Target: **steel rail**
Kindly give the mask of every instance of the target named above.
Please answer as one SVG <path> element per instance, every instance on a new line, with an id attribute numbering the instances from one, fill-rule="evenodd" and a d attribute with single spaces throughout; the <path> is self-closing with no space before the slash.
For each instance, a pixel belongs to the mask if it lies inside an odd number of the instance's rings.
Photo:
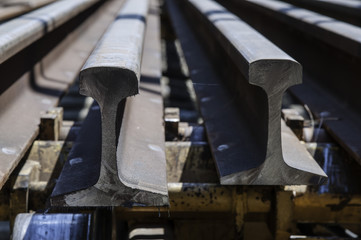
<path id="1" fill-rule="evenodd" d="M 326 177 L 323 171 L 304 149 L 298 147 L 298 153 L 288 154 L 281 144 L 289 142 L 281 138 L 281 102 L 284 91 L 290 86 L 301 83 L 301 67 L 298 63 L 237 17 L 213 1 L 190 1 L 181 2 L 188 19 L 197 20 L 197 32 L 206 47 L 209 54 L 221 72 L 224 83 L 214 77 L 210 70 L 211 66 L 206 66 L 204 58 L 196 60 L 190 59 L 204 54 L 188 50 L 185 55 L 188 62 L 195 90 L 200 103 L 201 109 L 220 179 L 221 184 L 301 184 L 318 183 Z M 183 27 L 187 24 L 180 19 L 180 15 L 177 11 L 175 5 L 171 5 L 170 10 L 174 25 L 183 46 L 190 43 L 190 33 Z M 291 140 L 292 144 L 300 145 L 297 141 Z M 221 85 L 225 85 L 228 89 L 221 89 Z"/>
<path id="2" fill-rule="evenodd" d="M 26 4 L 25 5 L 23 1 L 2 1 L 0 4 L 0 22 L 4 21 L 28 12 L 44 6 L 55 1 L 56 0 L 32 0 L 34 1 L 30 1 Z"/>
<path id="3" fill-rule="evenodd" d="M 42 40 L 28 47 L 25 54 L 16 55 L 16 62 L 11 57 L 10 63 L 16 65 L 9 68 L 1 68 L 2 80 L 1 88 L 9 78 L 8 73 L 15 72 L 20 75 L 13 84 L 0 95 L 0 188 L 4 185 L 9 176 L 22 158 L 37 136 L 39 132 L 39 127 L 41 112 L 46 111 L 58 104 L 59 98 L 64 91 L 74 82 L 77 74 L 85 62 L 87 57 L 95 47 L 98 40 L 107 27 L 113 20 L 123 2 L 123 1 L 107 2 L 94 12 L 89 12 L 84 17 L 89 17 L 83 21 L 76 16 L 73 23 L 75 29 L 71 33 L 66 22 L 67 32 L 66 30 L 67 37 L 64 37 L 64 31 L 58 32 L 54 30 L 52 38 L 63 40 L 55 47 L 49 48 L 49 38 L 42 38 Z M 43 49 L 47 49 L 40 63 L 38 62 L 33 66 L 34 57 L 39 51 L 39 46 Z M 24 66 L 28 70 L 22 75 L 19 68 Z M 92 13 L 92 17 L 88 15 Z"/>
<path id="4" fill-rule="evenodd" d="M 22 16 L 0 25 L 0 63 L 2 63 L 17 53 L 56 28 L 97 2 L 96 0 L 62 0 L 54 3 Z"/>
<path id="5" fill-rule="evenodd" d="M 283 0 L 281 1 L 286 2 L 296 6 L 320 13 L 334 18 L 343 21 L 356 25 L 361 26 L 361 8 L 360 10 L 361 5 L 360 1 L 354 0 Z"/>
<path id="6" fill-rule="evenodd" d="M 303 64 L 305 73 L 305 84 L 291 89 L 292 93 L 302 102 L 308 104 L 313 112 L 321 118 L 324 114 L 338 120 L 330 121 L 325 121 L 324 126 L 334 138 L 357 162 L 361 164 L 361 143 L 359 139 L 361 134 L 360 117 L 361 102 L 359 98 L 360 80 L 359 82 L 361 58 L 360 52 L 361 46 L 361 28 L 332 18 L 279 1 L 250 0 L 242 1 L 231 0 L 233 1 L 220 1 L 235 12 L 243 17 L 250 24 Z"/>
<path id="7" fill-rule="evenodd" d="M 80 73 L 80 92 L 92 96 L 99 104 L 101 115 L 101 130 L 87 145 L 85 139 L 89 137 L 89 133 L 95 132 L 95 127 L 87 123 L 87 128 L 80 137 L 79 142 L 82 146 L 71 156 L 52 195 L 52 206 L 131 206 L 135 205 L 156 206 L 163 206 L 168 204 L 164 134 L 162 118 L 162 101 L 159 82 L 161 74 L 160 51 L 159 18 L 154 16 L 148 16 L 148 25 L 145 32 L 145 22 L 148 12 L 148 1 L 133 1 L 127 2 L 112 25 L 97 46 Z M 88 151 L 88 144 L 93 146 L 100 145 L 101 149 L 93 154 Z M 80 157 L 85 161 L 72 168 L 70 162 Z M 144 34 L 146 34 L 145 51 L 141 60 Z M 125 98 L 138 93 L 138 88 L 141 94 L 135 97 Z M 87 175 L 86 180 L 81 181 L 83 175 Z M 87 167 L 91 169 L 85 174 L 84 171 Z M 72 179 L 76 180 L 77 184 L 71 184 Z"/>
<path id="8" fill-rule="evenodd" d="M 268 1 L 266 0 L 246 0 L 244 5 L 256 7 L 261 10 L 266 14 L 287 24 L 304 33 L 308 32 L 307 34 L 333 47 L 345 52 L 354 57 L 361 58 L 360 48 L 360 43 L 361 29 L 356 26 L 336 20 L 336 19 L 313 12 L 305 9 L 296 7 L 290 4 L 275 0 Z M 241 1 L 233 1 L 239 3 Z"/>

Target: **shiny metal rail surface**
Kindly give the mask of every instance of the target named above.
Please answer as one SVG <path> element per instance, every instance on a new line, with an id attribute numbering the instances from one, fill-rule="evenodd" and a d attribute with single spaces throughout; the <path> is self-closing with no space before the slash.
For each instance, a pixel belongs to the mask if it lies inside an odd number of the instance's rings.
<path id="1" fill-rule="evenodd" d="M 283 2 L 287 2 L 293 5 L 317 12 L 337 19 L 343 21 L 356 25 L 361 26 L 361 2 L 357 0 L 282 0 Z"/>
<path id="2" fill-rule="evenodd" d="M 190 66 L 191 77 L 201 106 L 202 113 L 221 182 L 221 184 L 319 184 L 326 176 L 323 171 L 307 152 L 301 148 L 297 154 L 286 154 L 282 146 L 281 141 L 281 104 L 284 91 L 291 86 L 301 83 L 301 66 L 294 60 L 252 28 L 237 17 L 215 2 L 207 0 L 197 1 L 182 1 L 184 12 L 189 19 L 197 20 L 197 32 L 204 43 L 210 56 L 217 61 L 217 67 L 222 64 L 223 83 L 211 82 L 202 71 L 209 71 L 210 66 L 206 67 L 201 64 Z M 227 90 L 223 93 L 217 92 L 220 84 L 227 86 Z M 223 100 L 219 95 L 228 95 L 229 100 Z M 222 55 L 217 55 L 222 51 L 226 53 Z M 300 144 L 296 141 L 290 141 L 294 144 Z M 177 35 L 182 40 L 181 33 Z M 173 9 L 170 14 L 175 15 Z M 178 22 L 176 27 L 182 25 Z"/>
<path id="3" fill-rule="evenodd" d="M 55 1 L 56 0 L 30 0 L 25 2 L 23 1 L 15 1 L 10 0 L 6 1 L 1 1 L 0 4 L 0 21 L 5 21 L 9 19 L 26 13 L 34 10 Z"/>
<path id="4" fill-rule="evenodd" d="M 318 118 L 328 117 L 335 120 L 325 121 L 323 125 L 330 134 L 357 162 L 361 163 L 361 143 L 360 139 L 361 131 L 361 102 L 359 96 L 359 90 L 361 86 L 359 79 L 361 59 L 360 51 L 361 47 L 361 28 L 332 18 L 279 1 L 251 0 L 241 1 L 234 0 L 230 1 L 220 1 L 235 12 L 243 16 L 246 21 L 274 42 L 292 56 L 302 63 L 305 74 L 304 85 L 291 88 L 291 92 L 302 102 L 308 104 Z"/>
<path id="5" fill-rule="evenodd" d="M 53 193 L 52 200 L 52 206 L 130 206 L 134 205 L 163 206 L 168 204 L 164 134 L 162 117 L 163 113 L 162 99 L 159 82 L 161 74 L 160 51 L 159 18 L 148 14 L 148 1 L 128 1 L 91 56 L 81 72 L 80 81 L 80 90 L 96 99 L 99 104 L 101 115 L 101 157 L 98 150 L 93 154 L 87 152 L 87 145 L 84 140 L 92 135 L 92 127 L 87 125 L 87 131 L 83 131 L 79 144 L 86 145 L 78 151 L 78 155 L 72 154 L 69 163 L 83 154 L 84 163 L 80 161 L 78 165 L 83 164 L 84 168 L 67 164 Z M 90 173 L 87 179 L 77 180 L 75 186 L 70 179 L 78 178 L 88 166 Z M 141 71 L 140 65 L 144 33 L 146 38 Z M 141 94 L 134 97 L 124 98 L 138 93 L 138 87 Z M 96 140 L 100 146 L 99 139 L 93 139 L 91 145 Z M 144 25 L 148 18 L 147 31 Z M 98 162 L 92 158 L 96 154 Z M 81 170 L 76 175 L 75 170 Z M 87 163 L 88 159 L 94 161 Z"/>
<path id="6" fill-rule="evenodd" d="M 10 174 L 17 165 L 39 133 L 39 127 L 41 112 L 46 111 L 58 104 L 59 98 L 63 92 L 67 90 L 74 81 L 79 71 L 101 36 L 108 26 L 114 19 L 123 1 L 109 1 L 102 6 L 96 11 L 85 21 L 79 25 L 78 18 L 76 21 L 78 27 L 72 32 L 67 31 L 67 37 L 62 40 L 62 42 L 45 54 L 41 61 L 34 66 L 26 66 L 31 70 L 25 73 L 0 95 L 0 157 L 1 161 L 0 170 L 0 188 L 4 185 Z M 33 60 L 34 54 L 27 56 L 17 56 L 21 64 L 27 65 Z M 8 80 L 7 74 L 11 69 L 3 69 L 2 76 L 2 81 Z M 40 43 L 43 48 L 48 47 L 46 39 Z M 30 53 L 36 52 L 40 49 L 31 47 Z M 59 38 L 59 32 L 55 37 Z M 17 67 L 15 71 L 20 71 Z"/>
<path id="7" fill-rule="evenodd" d="M 361 43 L 360 39 L 361 35 L 361 29 L 358 27 L 335 19 L 324 15 L 301 8 L 296 7 L 290 4 L 275 0 L 267 1 L 269 0 L 247 0 L 247 3 L 256 5 L 262 8 L 275 18 L 284 22 L 288 21 L 289 24 L 305 33 L 307 31 L 309 35 L 322 41 L 327 44 L 339 49 L 355 57 L 361 57 L 360 48 Z"/>
<path id="8" fill-rule="evenodd" d="M 40 38 L 61 25 L 68 20 L 86 9 L 97 2 L 96 0 L 62 0 L 54 3 L 32 12 L 24 15 L 0 25 L 0 63 L 2 63 L 9 58 Z"/>

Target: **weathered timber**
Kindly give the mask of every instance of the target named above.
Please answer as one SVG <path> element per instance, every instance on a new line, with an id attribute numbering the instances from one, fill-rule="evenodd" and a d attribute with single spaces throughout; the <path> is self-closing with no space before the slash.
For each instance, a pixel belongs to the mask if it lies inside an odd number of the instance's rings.
<path id="1" fill-rule="evenodd" d="M 94 97 L 99 104 L 92 107 L 77 141 L 80 145 L 69 158 L 69 162 L 80 157 L 81 161 L 76 160 L 78 167 L 67 164 L 64 169 L 52 196 L 52 206 L 130 206 L 134 205 L 149 206 L 163 206 L 168 204 L 167 190 L 164 134 L 162 118 L 162 102 L 159 81 L 161 75 L 160 54 L 159 17 L 148 15 L 148 1 L 128 1 L 85 65 L 80 75 L 80 92 Z M 142 54 L 144 33 L 147 37 L 141 70 L 140 65 Z M 145 33 L 145 19 L 150 20 Z M 139 90 L 141 94 L 135 97 L 125 98 L 137 94 Z M 140 73 L 142 76 L 139 83 Z"/>
<path id="2" fill-rule="evenodd" d="M 317 184 L 323 181 L 326 176 L 322 170 L 304 149 L 298 147 L 298 141 L 287 142 L 286 138 L 281 138 L 281 103 L 283 94 L 286 89 L 293 85 L 301 83 L 302 72 L 301 65 L 244 22 L 213 1 L 204 0 L 200 1 L 183 1 L 184 14 L 193 22 L 197 20 L 196 29 L 197 35 L 222 76 L 223 82 L 216 78 L 204 59 L 195 58 L 205 54 L 195 49 L 196 40 L 192 39 L 185 23 L 180 21 L 180 15 L 175 13 L 176 9 L 175 5 L 170 4 L 170 9 L 174 22 L 175 27 L 183 47 L 187 48 L 185 52 L 194 86 L 198 98 L 220 179 L 221 184 Z M 284 144 L 299 150 L 298 154 L 285 154 Z"/>

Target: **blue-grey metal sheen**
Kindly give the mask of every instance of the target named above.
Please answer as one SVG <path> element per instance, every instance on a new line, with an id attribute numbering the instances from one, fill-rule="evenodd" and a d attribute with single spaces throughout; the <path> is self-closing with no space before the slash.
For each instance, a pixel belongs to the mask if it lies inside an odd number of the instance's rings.
<path id="1" fill-rule="evenodd" d="M 360 27 L 344 22 L 335 19 L 312 11 L 296 7 L 295 6 L 281 1 L 269 0 L 245 0 L 248 2 L 265 10 L 268 10 L 268 13 L 273 13 L 275 18 L 284 21 L 288 21 L 293 24 L 293 27 L 302 31 L 306 31 L 314 37 L 355 57 L 361 57 L 361 47 L 360 45 L 361 31 Z M 355 2 L 354 6 L 361 6 L 361 3 L 357 1 L 358 5 Z"/>
<path id="2" fill-rule="evenodd" d="M 247 153 L 250 158 L 245 160 L 245 156 L 235 156 L 230 153 L 233 145 L 241 146 L 231 142 L 240 140 L 230 139 L 222 145 L 216 137 L 212 140 L 218 147 L 212 146 L 221 182 L 223 184 L 305 184 L 320 182 L 327 176 L 307 152 L 301 149 L 287 149 L 293 145 L 288 144 L 287 138 L 281 138 L 281 107 L 283 94 L 289 87 L 302 83 L 302 68 L 300 64 L 248 25 L 214 1 L 208 0 L 189 0 L 194 9 L 203 16 L 203 20 L 211 30 L 217 40 L 239 70 L 243 76 L 233 82 L 239 96 L 234 96 L 241 103 L 237 104 L 247 120 L 254 142 L 258 143 L 259 152 Z M 231 158 L 239 158 L 237 167 L 230 166 Z"/>
<path id="3" fill-rule="evenodd" d="M 347 22 L 355 25 L 360 26 L 361 12 L 361 2 L 357 0 L 284 0 L 282 1 L 287 2 L 293 5 L 323 14 L 345 22 Z"/>
<path id="4" fill-rule="evenodd" d="M 0 63 L 2 63 L 23 49 L 64 23 L 97 2 L 99 0 L 61 0 L 63 1 L 58 1 L 49 5 L 16 18 L 0 25 Z"/>
<path id="5" fill-rule="evenodd" d="M 16 240 L 45 239 L 90 239 L 91 229 L 92 225 L 91 214 L 65 213 L 48 214 L 36 213 L 38 214 L 30 213 L 23 213 L 17 215 L 15 221 L 13 230 L 13 234 L 11 239 Z"/>

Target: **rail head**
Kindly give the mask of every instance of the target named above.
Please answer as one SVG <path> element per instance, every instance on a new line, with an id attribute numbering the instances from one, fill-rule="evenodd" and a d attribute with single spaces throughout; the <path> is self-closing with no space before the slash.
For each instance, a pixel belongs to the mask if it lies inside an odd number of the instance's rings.
<path id="1" fill-rule="evenodd" d="M 349 16 L 357 16 L 360 12 L 361 3 L 359 1 L 351 0 L 284 0 L 287 2 L 293 4 L 300 4 L 300 3 L 304 6 L 316 7 L 320 9 L 327 10 L 332 10 L 334 14 L 335 13 L 346 13 L 351 15 Z"/>
<path id="2" fill-rule="evenodd" d="M 83 67 L 80 73 L 80 93 L 92 97 L 97 100 L 102 109 L 104 101 L 104 98 L 110 95 L 118 101 L 126 97 L 138 94 L 139 88 L 140 69 L 145 27 L 145 21 L 148 8 L 147 0 L 142 5 L 140 0 L 128 1 L 122 9 L 112 25 L 108 29 Z"/>
<path id="3" fill-rule="evenodd" d="M 343 7 L 358 8 L 358 10 L 361 6 L 361 5 L 360 1 L 350 0 L 306 0 L 306 2 L 315 2 L 315 3 L 319 2 L 320 4 L 324 3 L 325 4 L 329 4 L 334 6 L 335 7 Z"/>
<path id="4" fill-rule="evenodd" d="M 260 9 L 265 13 L 295 28 L 304 33 L 306 33 L 335 48 L 345 52 L 357 58 L 361 58 L 360 50 L 361 48 L 361 28 L 345 22 L 305 9 L 296 6 L 288 3 L 276 0 L 247 0 L 243 3 L 249 4 Z"/>
<path id="5" fill-rule="evenodd" d="M 114 104 L 118 104 L 124 98 L 138 94 L 139 90 L 139 78 L 134 71 L 125 68 L 111 67 L 96 67 L 84 69 L 81 71 L 80 76 L 79 90 L 80 94 L 92 97 L 98 102 L 102 110 L 104 110 L 104 106 L 108 104 L 109 106 L 114 107 Z"/>
<path id="6" fill-rule="evenodd" d="M 274 91 L 284 91 L 291 86 L 302 83 L 302 68 L 300 64 L 257 31 L 223 7 L 214 1 L 204 0 L 189 0 L 190 3 L 201 13 L 205 16 L 216 31 L 216 35 L 221 42 L 224 48 L 242 72 L 243 76 L 247 79 L 249 83 L 263 88 L 267 93 L 272 95 Z"/>

